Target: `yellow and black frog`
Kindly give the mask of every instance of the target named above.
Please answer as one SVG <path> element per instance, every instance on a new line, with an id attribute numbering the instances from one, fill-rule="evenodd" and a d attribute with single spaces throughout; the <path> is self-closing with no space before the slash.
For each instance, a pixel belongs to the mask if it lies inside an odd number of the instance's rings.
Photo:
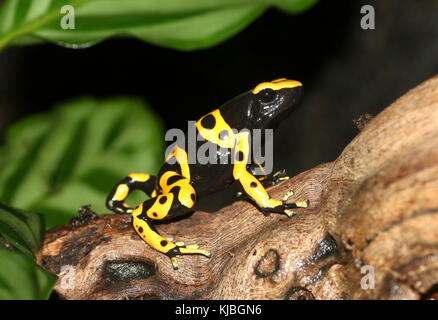
<path id="1" fill-rule="evenodd" d="M 290 216 L 293 208 L 309 206 L 308 200 L 295 203 L 286 203 L 286 199 L 280 200 L 271 198 L 265 188 L 288 178 L 283 171 L 272 175 L 255 176 L 255 169 L 262 167 L 257 163 L 250 160 L 250 153 L 253 147 L 250 132 L 255 129 L 275 129 L 294 109 L 300 102 L 303 90 L 302 83 L 282 78 L 273 81 L 260 83 L 253 89 L 238 96 L 202 117 L 195 124 L 196 134 L 201 136 L 204 141 L 195 140 L 196 150 L 202 144 L 204 148 L 216 147 L 214 157 L 217 161 L 202 163 L 190 161 L 185 147 L 175 146 L 167 156 L 163 165 L 157 176 L 141 173 L 132 173 L 118 183 L 107 198 L 107 207 L 114 212 L 132 214 L 134 228 L 140 237 L 153 248 L 169 256 L 174 269 L 178 268 L 176 256 L 184 254 L 199 254 L 210 257 L 210 252 L 201 249 L 196 245 L 186 245 L 181 242 L 174 242 L 159 235 L 153 228 L 154 221 L 170 219 L 193 212 L 199 198 L 226 188 L 236 180 L 241 186 L 244 198 L 252 202 L 266 215 L 270 213 L 284 213 Z M 141 190 L 151 197 L 133 209 L 124 202 L 130 192 L 137 189 Z"/>

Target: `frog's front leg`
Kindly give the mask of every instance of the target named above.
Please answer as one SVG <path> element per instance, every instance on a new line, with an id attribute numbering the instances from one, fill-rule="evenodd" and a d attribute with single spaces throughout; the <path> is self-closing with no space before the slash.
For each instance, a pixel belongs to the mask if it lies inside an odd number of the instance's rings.
<path id="1" fill-rule="evenodd" d="M 187 179 L 182 178 L 167 192 L 147 200 L 136 207 L 133 212 L 133 224 L 134 228 L 141 238 L 146 242 L 154 249 L 167 255 L 171 260 L 172 265 L 174 269 L 178 269 L 176 256 L 186 254 L 199 254 L 210 258 L 210 253 L 205 250 L 199 249 L 197 245 L 186 245 L 181 242 L 174 242 L 160 235 L 151 227 L 154 220 L 161 220 L 177 216 L 183 215 L 191 211 L 195 203 L 195 199 L 192 195 L 194 191 Z"/>
<path id="2" fill-rule="evenodd" d="M 247 167 L 250 149 L 249 138 L 249 133 L 243 132 L 238 135 L 237 143 L 235 147 L 234 156 L 234 162 L 233 173 L 234 179 L 239 181 L 245 192 L 253 203 L 257 205 L 262 212 L 267 216 L 271 212 L 280 213 L 284 213 L 291 217 L 293 213 L 292 209 L 297 208 L 306 208 L 309 204 L 308 200 L 295 203 L 286 203 L 287 199 L 281 200 L 277 200 L 270 197 L 261 181 L 248 171 Z"/>

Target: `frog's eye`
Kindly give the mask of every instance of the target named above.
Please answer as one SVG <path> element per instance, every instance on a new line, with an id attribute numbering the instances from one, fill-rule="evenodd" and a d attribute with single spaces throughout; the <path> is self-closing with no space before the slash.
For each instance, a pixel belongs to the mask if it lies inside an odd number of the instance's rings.
<path id="1" fill-rule="evenodd" d="M 276 99 L 276 92 L 272 89 L 268 88 L 263 90 L 259 93 L 259 95 L 260 101 L 263 103 L 269 103 Z"/>

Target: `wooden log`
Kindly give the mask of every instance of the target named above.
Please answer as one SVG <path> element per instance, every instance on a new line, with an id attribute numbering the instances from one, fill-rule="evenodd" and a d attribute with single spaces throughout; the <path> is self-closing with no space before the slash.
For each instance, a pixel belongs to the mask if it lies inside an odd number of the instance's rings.
<path id="1" fill-rule="evenodd" d="M 174 271 L 167 257 L 153 250 L 137 236 L 132 227 L 130 216 L 112 214 L 86 217 L 48 231 L 39 258 L 40 265 L 60 276 L 55 289 L 63 299 L 432 299 L 437 297 L 438 282 L 438 77 L 434 77 L 410 91 L 370 121 L 360 123 L 361 131 L 334 162 L 320 165 L 268 190 L 272 197 L 281 198 L 289 191 L 295 192 L 290 201 L 310 199 L 310 209 L 298 209 L 293 217 L 275 214 L 265 218 L 254 206 L 240 200 L 214 213 L 196 212 L 187 218 L 170 223 L 156 225 L 161 234 L 189 244 L 195 243 L 211 251 L 212 257 L 208 259 L 202 256 L 178 256 L 180 270 Z"/>

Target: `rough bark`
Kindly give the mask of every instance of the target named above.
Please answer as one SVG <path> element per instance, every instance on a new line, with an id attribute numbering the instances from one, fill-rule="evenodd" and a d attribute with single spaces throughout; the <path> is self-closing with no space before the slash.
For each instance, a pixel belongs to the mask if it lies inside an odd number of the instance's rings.
<path id="1" fill-rule="evenodd" d="M 248 202 L 239 201 L 215 213 L 197 212 L 185 219 L 156 226 L 161 234 L 189 244 L 195 243 L 211 251 L 212 257 L 208 259 L 202 256 L 178 256 L 180 270 L 173 270 L 167 257 L 153 250 L 138 237 L 131 226 L 130 216 L 110 214 L 57 227 L 47 232 L 39 261 L 42 266 L 59 275 L 56 291 L 62 298 L 73 299 L 359 299 L 437 299 L 438 286 L 438 76 L 410 91 L 374 118 L 360 123 L 361 131 L 334 162 L 321 165 L 267 190 L 274 198 L 281 198 L 289 191 L 295 191 L 291 201 L 310 199 L 310 209 L 298 209 L 292 218 L 276 214 L 266 217 Z"/>

